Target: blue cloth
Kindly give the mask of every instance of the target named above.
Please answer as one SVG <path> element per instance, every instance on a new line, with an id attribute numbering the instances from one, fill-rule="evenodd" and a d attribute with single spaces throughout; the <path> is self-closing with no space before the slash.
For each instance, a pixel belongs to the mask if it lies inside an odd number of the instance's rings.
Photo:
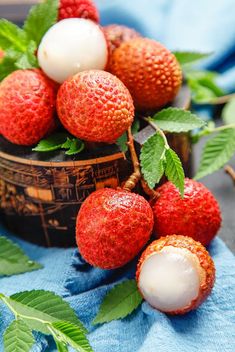
<path id="1" fill-rule="evenodd" d="M 38 261 L 44 265 L 43 269 L 38 271 L 7 278 L 0 278 L 0 291 L 8 295 L 24 290 L 39 289 L 51 290 L 64 297 L 73 307 L 90 332 L 89 337 L 90 342 L 96 352 L 173 352 L 224 352 L 235 352 L 235 259 L 233 255 L 219 238 L 215 239 L 209 248 L 217 269 L 216 284 L 212 294 L 198 310 L 181 317 L 169 317 L 152 309 L 146 302 L 138 310 L 126 319 L 119 321 L 115 321 L 96 327 L 90 325 L 104 296 L 114 284 L 126 278 L 134 278 L 136 260 L 120 270 L 104 271 L 93 268 L 84 262 L 77 251 L 73 249 L 42 248 L 22 241 L 7 232 L 4 228 L 0 226 L 0 233 L 14 239 L 26 252 L 33 259 Z M 195 1 L 181 0 L 97 0 L 103 24 L 114 23 L 126 24 L 136 29 L 144 35 L 158 40 L 166 45 L 170 50 L 198 50 L 204 52 L 214 51 L 212 58 L 206 61 L 204 66 L 217 70 L 222 73 L 220 84 L 229 91 L 235 88 L 235 71 L 233 67 L 235 54 L 235 19 L 234 0 L 199 0 Z M 3 351 L 2 334 L 12 318 L 7 308 L 0 303 L 0 336 L 0 351 Z M 52 341 L 38 334 L 34 352 L 49 351 L 55 351 Z"/>

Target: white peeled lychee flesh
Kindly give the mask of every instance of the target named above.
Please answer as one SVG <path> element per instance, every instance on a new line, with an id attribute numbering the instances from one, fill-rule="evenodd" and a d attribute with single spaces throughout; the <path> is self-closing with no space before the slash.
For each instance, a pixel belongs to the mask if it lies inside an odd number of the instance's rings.
<path id="1" fill-rule="evenodd" d="M 61 83 L 69 77 L 81 71 L 92 69 L 98 69 L 103 70 L 106 66 L 108 55 L 107 45 L 105 37 L 99 26 L 90 20 L 77 18 L 70 18 L 58 22 L 48 30 L 42 39 L 38 49 L 38 57 L 39 65 L 48 77 L 59 83 Z"/>
<path id="2" fill-rule="evenodd" d="M 172 246 L 165 246 L 160 252 L 156 252 L 150 255 L 142 264 L 139 279 L 138 285 L 141 292 L 146 301 L 153 307 L 163 312 L 171 312 L 180 310 L 190 305 L 192 301 L 198 297 L 200 288 L 200 284 L 204 273 L 201 267 L 197 256 L 192 253 L 188 250 L 183 248 L 176 248 Z"/>

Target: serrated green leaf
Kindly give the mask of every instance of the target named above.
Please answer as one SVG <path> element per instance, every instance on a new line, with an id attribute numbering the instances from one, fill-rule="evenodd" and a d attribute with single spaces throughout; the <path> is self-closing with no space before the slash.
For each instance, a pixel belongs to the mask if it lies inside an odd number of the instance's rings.
<path id="1" fill-rule="evenodd" d="M 51 326 L 56 336 L 65 343 L 69 344 L 72 347 L 77 351 L 82 352 L 93 352 L 93 351 L 85 335 L 79 328 L 79 327 L 71 323 L 60 321 L 54 323 L 52 323 Z"/>
<path id="2" fill-rule="evenodd" d="M 3 50 L 7 50 L 11 47 L 20 52 L 25 52 L 27 48 L 27 44 L 28 42 L 26 34 L 23 30 L 14 24 L 10 22 L 5 19 L 0 19 L 0 46 Z"/>
<path id="3" fill-rule="evenodd" d="M 41 152 L 45 152 L 52 151 L 60 149 L 67 140 L 68 136 L 68 134 L 67 133 L 57 132 L 59 133 L 54 133 L 54 134 L 45 139 L 42 139 L 35 148 L 31 149 L 34 151 Z"/>
<path id="4" fill-rule="evenodd" d="M 37 47 L 35 42 L 34 41 L 30 41 L 28 44 L 26 52 L 23 54 L 16 60 L 15 65 L 18 69 L 29 69 L 39 67 L 38 64 L 36 55 L 36 51 Z"/>
<path id="5" fill-rule="evenodd" d="M 143 145 L 141 149 L 140 157 L 141 167 L 141 171 L 144 176 L 144 178 L 150 188 L 154 188 L 155 186 L 160 180 L 164 172 L 164 157 L 166 149 L 165 150 L 165 145 L 164 141 L 162 137 L 159 133 L 156 133 L 147 140 Z"/>
<path id="6" fill-rule="evenodd" d="M 171 181 L 179 190 L 182 197 L 183 197 L 184 193 L 184 179 L 185 177 L 184 172 L 181 161 L 178 156 L 171 148 L 167 149 L 165 154 L 166 158 L 165 174 L 169 181 Z"/>
<path id="7" fill-rule="evenodd" d="M 178 62 L 182 65 L 188 64 L 193 62 L 207 58 L 213 54 L 211 53 L 206 53 L 194 52 L 178 51 L 173 52 Z"/>
<path id="8" fill-rule="evenodd" d="M 223 120 L 225 124 L 235 124 L 235 98 L 233 98 L 226 104 L 222 111 L 222 115 L 221 115 Z"/>
<path id="9" fill-rule="evenodd" d="M 120 319 L 125 317 L 132 313 L 142 302 L 142 298 L 138 290 L 135 280 L 127 280 L 113 287 L 108 293 L 101 304 L 100 309 L 98 313 L 93 322 L 93 324 L 100 324 L 114 320 Z"/>
<path id="10" fill-rule="evenodd" d="M 57 340 L 56 338 L 55 341 L 58 352 L 68 352 L 68 348 L 66 344 Z"/>
<path id="11" fill-rule="evenodd" d="M 127 133 L 125 132 L 122 136 L 118 138 L 117 143 L 121 150 L 121 151 L 125 153 L 128 149 L 127 144 Z M 131 130 L 133 135 L 134 135 L 138 132 L 140 127 L 140 123 L 139 120 L 135 119 L 132 125 Z"/>
<path id="12" fill-rule="evenodd" d="M 25 254 L 18 246 L 8 239 L 4 237 L 0 236 L 0 275 L 7 276 L 28 272 L 40 269 L 42 268 L 42 265 L 33 261 L 27 256 Z"/>
<path id="13" fill-rule="evenodd" d="M 67 138 L 67 141 L 63 144 L 61 148 L 69 149 L 64 153 L 67 155 L 74 155 L 79 153 L 84 150 L 85 146 L 83 142 L 80 140 L 76 138 L 71 139 Z"/>
<path id="14" fill-rule="evenodd" d="M 34 330 L 36 330 L 49 335 L 49 332 L 46 324 L 58 321 L 67 321 L 72 323 L 78 326 L 85 333 L 87 332 L 83 325 L 77 317 L 75 313 L 68 303 L 59 296 L 52 292 L 41 290 L 35 290 L 31 291 L 26 291 L 19 293 L 13 295 L 9 297 L 1 297 L 1 299 L 19 315 L 23 318 L 26 323 Z"/>
<path id="15" fill-rule="evenodd" d="M 29 352 L 34 344 L 35 342 L 32 332 L 25 322 L 21 320 L 14 320 L 6 330 L 4 334 L 4 352 Z"/>
<path id="16" fill-rule="evenodd" d="M 187 83 L 192 93 L 192 98 L 195 103 L 198 103 L 205 104 L 210 102 L 217 97 L 224 95 L 224 91 L 216 84 L 216 79 L 218 76 L 218 74 L 214 72 L 210 71 L 202 71 L 190 70 L 185 72 Z"/>
<path id="17" fill-rule="evenodd" d="M 199 179 L 204 177 L 218 170 L 222 167 L 228 162 L 235 152 L 235 128 L 229 128 L 220 132 L 214 137 L 207 142 L 204 147 L 200 163 L 199 169 L 194 179 Z"/>
<path id="18" fill-rule="evenodd" d="M 154 115 L 151 120 L 156 123 L 159 128 L 165 131 L 172 132 L 176 132 L 178 133 L 183 132 L 187 132 L 194 129 L 203 127 L 206 123 L 196 115 L 189 111 L 183 109 L 175 108 L 169 107 L 171 108 L 164 109 Z"/>
<path id="19" fill-rule="evenodd" d="M 58 16 L 58 0 L 47 0 L 43 2 L 32 7 L 24 24 L 24 29 L 29 39 L 34 40 L 38 46 L 44 35 L 52 25 L 56 23 Z"/>
<path id="20" fill-rule="evenodd" d="M 15 60 L 9 57 L 4 56 L 4 59 L 1 61 L 0 66 L 0 81 L 1 81 L 6 77 L 12 72 L 16 70 L 17 69 L 15 65 Z"/>

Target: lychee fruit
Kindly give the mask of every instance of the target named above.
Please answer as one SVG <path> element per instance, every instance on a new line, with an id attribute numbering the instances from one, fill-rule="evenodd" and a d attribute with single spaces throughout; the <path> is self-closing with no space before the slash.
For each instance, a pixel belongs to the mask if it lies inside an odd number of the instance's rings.
<path id="1" fill-rule="evenodd" d="M 141 37 L 141 34 L 136 31 L 133 29 L 123 25 L 113 24 L 112 25 L 104 26 L 103 29 L 105 35 L 107 40 L 110 55 L 111 53 L 123 43 L 131 40 L 137 38 Z"/>
<path id="2" fill-rule="evenodd" d="M 66 129 L 73 135 L 85 141 L 112 143 L 124 133 L 133 122 L 134 114 L 134 108 L 132 99 L 128 90 L 118 78 L 107 72 L 96 70 L 91 70 L 79 73 L 65 81 L 60 87 L 57 98 L 57 110 L 60 120 Z"/>
<path id="3" fill-rule="evenodd" d="M 215 236 L 221 225 L 221 215 L 219 205 L 212 193 L 202 184 L 191 179 L 185 178 L 185 185 L 184 198 L 181 198 L 179 191 L 170 181 L 166 183 L 157 189 L 159 197 L 153 205 L 153 209 L 155 225 L 155 231 L 158 236 L 166 236 L 174 233 L 178 235 L 190 236 L 195 240 L 200 242 L 204 245 L 208 245 Z"/>
<path id="4" fill-rule="evenodd" d="M 0 64 L 4 56 L 4 52 L 0 47 Z"/>
<path id="5" fill-rule="evenodd" d="M 151 243 L 142 255 L 138 264 L 137 269 L 136 278 L 139 290 L 143 297 L 153 308 L 169 314 L 183 314 L 197 308 L 210 294 L 214 284 L 215 278 L 215 269 L 213 261 L 206 249 L 198 242 L 189 237 L 184 236 L 170 235 L 172 236 L 163 237 Z"/>
<path id="6" fill-rule="evenodd" d="M 50 78 L 59 83 L 61 83 L 69 77 L 81 71 L 92 69 L 98 69 L 103 70 L 107 64 L 108 54 L 107 43 L 102 29 L 96 24 L 93 21 L 79 18 L 70 18 L 58 22 L 48 30 L 42 39 L 38 49 L 38 58 L 39 64 L 42 69 Z"/>
<path id="7" fill-rule="evenodd" d="M 8 140 L 13 143 L 21 145 L 30 146 L 35 144 L 48 133 L 50 132 L 55 124 L 54 111 L 55 113 L 56 90 L 57 86 L 38 69 L 34 69 L 32 70 L 18 70 L 13 72 L 2 81 L 0 85 L 0 123 L 2 135 Z"/>
<path id="8" fill-rule="evenodd" d="M 99 15 L 98 10 L 96 6 L 93 1 L 89 0 L 60 0 L 59 5 L 59 20 L 62 20 L 68 18 L 82 18 L 89 19 L 97 23 L 99 22 Z"/>
<path id="9" fill-rule="evenodd" d="M 162 107 L 173 100 L 177 94 L 181 86 L 182 80 L 182 74 L 180 66 L 173 54 L 161 44 L 153 40 L 146 38 L 136 38 L 123 44 L 113 52 L 110 60 L 109 67 L 110 72 L 119 77 L 130 91 L 136 107 L 140 110 L 153 110 Z"/>
<path id="10" fill-rule="evenodd" d="M 87 262 L 96 267 L 104 269 L 114 269 L 123 266 L 135 257 L 143 247 L 149 239 L 153 228 L 153 217 L 152 210 L 147 201 L 140 195 L 121 190 L 117 190 L 106 188 L 93 192 L 83 203 L 78 214 L 76 228 L 76 238 L 78 247 L 81 254 Z"/>

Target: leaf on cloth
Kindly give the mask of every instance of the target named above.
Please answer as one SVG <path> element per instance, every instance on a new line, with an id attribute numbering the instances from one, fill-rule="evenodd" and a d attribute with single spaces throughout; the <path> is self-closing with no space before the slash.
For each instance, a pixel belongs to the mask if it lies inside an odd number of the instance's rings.
<path id="1" fill-rule="evenodd" d="M 58 321 L 51 324 L 51 327 L 55 334 L 58 340 L 68 344 L 72 347 L 77 351 L 82 352 L 93 352 L 93 351 L 86 336 L 82 330 L 77 326 L 71 323 L 62 321 Z"/>
<path id="2" fill-rule="evenodd" d="M 113 287 L 108 293 L 105 297 L 101 305 L 98 313 L 93 322 L 93 324 L 100 324 L 114 320 L 120 319 L 125 317 L 132 313 L 142 302 L 142 298 L 138 290 L 137 285 L 135 280 L 127 280 Z"/>
<path id="3" fill-rule="evenodd" d="M 8 239 L 0 235 L 0 275 L 7 276 L 24 273 L 43 268 L 42 265 L 33 261 L 23 252 L 21 248 Z"/>
<path id="4" fill-rule="evenodd" d="M 31 330 L 36 330 L 49 335 L 50 332 L 47 327 L 47 324 L 52 322 L 61 321 L 59 320 L 70 322 L 76 325 L 85 333 L 87 332 L 83 325 L 77 317 L 74 311 L 67 302 L 57 295 L 52 292 L 41 290 L 35 290 L 31 291 L 26 291 L 15 294 L 9 297 L 3 296 L 1 297 L 2 301 L 6 303 L 10 307 L 20 316 L 23 316 L 24 321 L 33 329 Z"/>
<path id="5" fill-rule="evenodd" d="M 221 114 L 224 123 L 227 124 L 235 124 L 235 98 L 233 98 L 226 104 L 222 111 L 222 116 Z"/>
<path id="6" fill-rule="evenodd" d="M 218 170 L 222 167 L 228 162 L 235 152 L 235 128 L 228 128 L 220 132 L 214 137 L 207 142 L 204 147 L 200 163 L 198 172 L 195 176 L 195 179 L 199 179 L 204 177 Z"/>
<path id="7" fill-rule="evenodd" d="M 172 53 L 175 55 L 175 56 L 178 62 L 182 65 L 188 64 L 199 60 L 205 59 L 212 55 L 212 53 L 191 52 L 183 51 L 176 51 Z"/>
<path id="8" fill-rule="evenodd" d="M 31 330 L 28 326 L 24 321 L 19 319 L 20 320 L 14 320 L 6 330 L 4 334 L 4 352 L 30 352 L 33 345 L 34 345 L 35 341 L 34 337 Z"/>

